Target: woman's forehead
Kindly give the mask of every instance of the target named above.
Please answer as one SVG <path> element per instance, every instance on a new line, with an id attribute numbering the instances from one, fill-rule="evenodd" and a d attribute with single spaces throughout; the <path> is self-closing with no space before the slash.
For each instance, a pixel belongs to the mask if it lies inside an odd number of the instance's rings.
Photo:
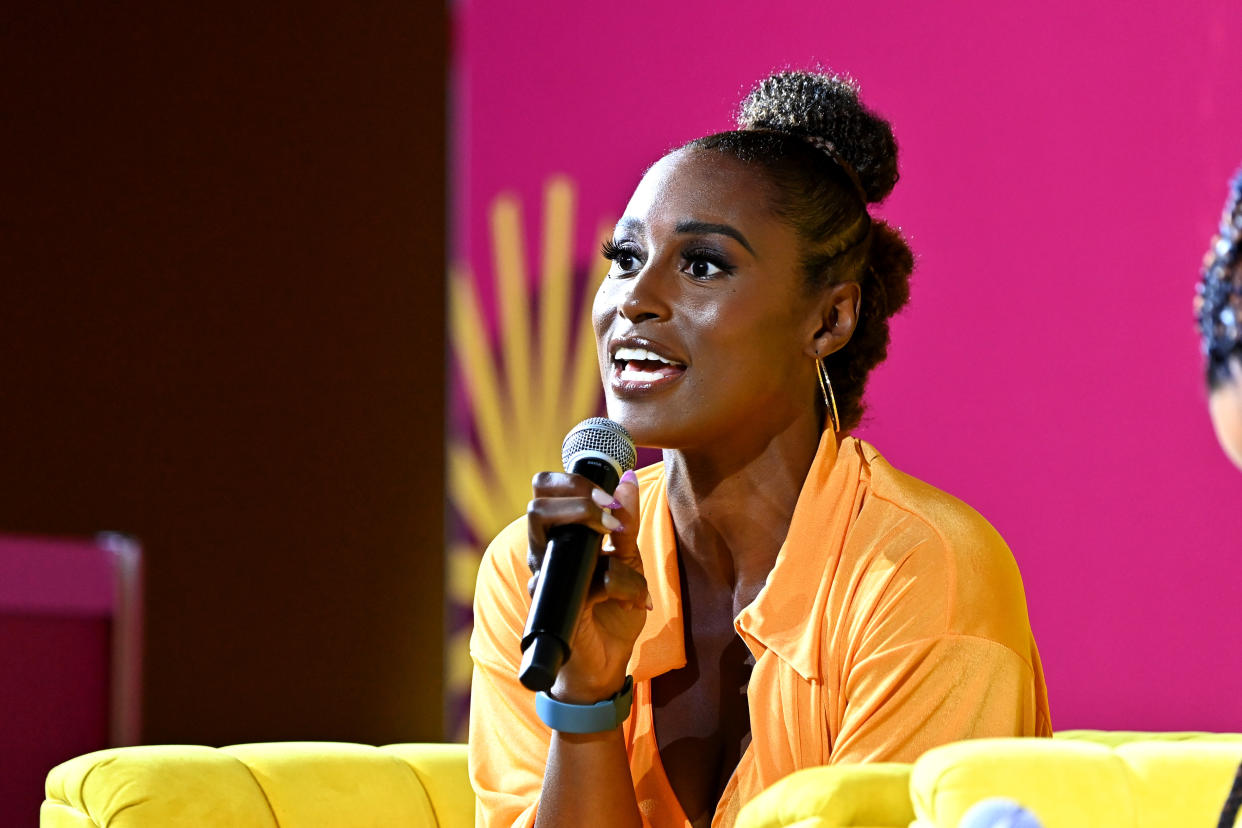
<path id="1" fill-rule="evenodd" d="M 663 220 L 675 223 L 693 220 L 716 223 L 765 223 L 776 219 L 769 205 L 770 186 L 760 171 L 721 153 L 703 150 L 681 149 L 669 154 L 654 164 L 643 177 L 626 207 L 625 218 L 639 221 L 648 226 Z"/>

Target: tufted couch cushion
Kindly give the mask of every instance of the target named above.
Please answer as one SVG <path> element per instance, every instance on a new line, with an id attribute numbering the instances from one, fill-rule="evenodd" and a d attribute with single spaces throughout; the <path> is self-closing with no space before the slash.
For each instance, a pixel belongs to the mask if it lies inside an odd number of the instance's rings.
<path id="1" fill-rule="evenodd" d="M 956 828 L 968 807 L 987 797 L 1004 796 L 1017 800 L 1039 816 L 1047 828 L 1154 828 L 1214 825 L 1242 756 L 1242 734 L 1231 734 L 1077 730 L 1059 732 L 1054 739 L 979 739 L 937 747 L 910 764 L 840 765 L 806 769 L 786 777 L 747 805 L 740 814 L 739 828 Z"/>
<path id="2" fill-rule="evenodd" d="M 86 754 L 59 765 L 49 773 L 40 824 L 45 828 L 188 826 L 244 828 L 298 828 L 302 826 L 456 826 L 473 824 L 474 797 L 467 778 L 465 745 L 448 744 L 415 744 L 372 747 L 357 744 L 308 742 L 240 745 L 218 749 L 199 746 L 156 746 L 112 749 Z"/>
<path id="3" fill-rule="evenodd" d="M 909 781 L 917 828 L 956 826 L 967 809 L 982 798 L 1000 796 L 1014 799 L 1034 813 L 1048 828 L 1092 828 L 1097 825 L 1124 828 L 1184 828 L 1188 826 L 1214 826 L 1242 756 L 1242 737 L 1210 734 L 1131 734 L 1133 741 L 1118 740 L 1118 734 L 1101 734 L 1100 742 L 1069 733 L 1065 739 L 991 739 L 960 742 L 930 750 L 915 762 Z"/>

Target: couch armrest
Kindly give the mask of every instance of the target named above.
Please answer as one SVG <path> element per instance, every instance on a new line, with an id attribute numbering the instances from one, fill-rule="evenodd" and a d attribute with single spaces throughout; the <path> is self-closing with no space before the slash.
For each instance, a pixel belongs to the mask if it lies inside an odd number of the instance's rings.
<path id="1" fill-rule="evenodd" d="M 1000 795 L 1017 801 L 1033 811 L 1045 825 L 1072 828 L 1119 825 L 1149 828 L 1215 824 L 1242 754 L 1242 742 L 1226 739 L 1178 739 L 1126 740 L 1114 747 L 1091 740 L 1011 738 L 977 739 L 932 748 L 915 762 L 909 787 L 917 816 L 916 828 L 956 826 L 964 813 L 975 801 Z"/>
<path id="2" fill-rule="evenodd" d="M 418 828 L 472 823 L 474 798 L 462 803 L 461 785 L 468 786 L 464 745 L 401 745 L 386 749 L 345 743 L 265 743 L 216 749 L 198 746 L 153 746 L 110 749 L 81 756 L 55 767 L 48 775 L 40 825 L 44 828 L 135 828 L 192 826 L 250 828 L 302 828 L 306 826 L 414 826 Z"/>
<path id="3" fill-rule="evenodd" d="M 1226 732 L 1180 731 L 1114 731 L 1079 729 L 1057 731 L 1054 735 L 1053 739 L 1095 743 L 1114 748 L 1130 743 L 1139 742 L 1147 743 L 1151 742 L 1242 743 L 1242 734 Z"/>
<path id="4" fill-rule="evenodd" d="M 413 768 L 425 789 L 434 810 L 439 826 L 450 828 L 454 826 L 470 826 L 474 824 L 476 799 L 468 774 L 466 744 L 409 743 L 384 746 L 381 750 L 399 757 Z"/>
<path id="5" fill-rule="evenodd" d="M 863 765 L 839 765 L 815 767 L 797 771 L 774 784 L 746 805 L 739 814 L 737 828 L 776 828 L 795 825 L 802 828 L 905 828 L 914 818 L 909 792 L 910 764 L 876 763 Z"/>

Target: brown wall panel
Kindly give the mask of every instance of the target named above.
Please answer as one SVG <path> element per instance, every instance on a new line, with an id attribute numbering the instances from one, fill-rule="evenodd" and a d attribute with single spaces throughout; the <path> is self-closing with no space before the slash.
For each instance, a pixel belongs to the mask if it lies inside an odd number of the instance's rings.
<path id="1" fill-rule="evenodd" d="M 69 534 L 116 528 L 138 536 L 146 548 L 145 740 L 212 743 L 280 739 L 414 740 L 442 736 L 444 305 L 445 10 L 405 3 L 191 6 L 164 3 L 46 4 L 8 4 L 0 16 L 5 181 L 0 199 L 0 530 Z"/>

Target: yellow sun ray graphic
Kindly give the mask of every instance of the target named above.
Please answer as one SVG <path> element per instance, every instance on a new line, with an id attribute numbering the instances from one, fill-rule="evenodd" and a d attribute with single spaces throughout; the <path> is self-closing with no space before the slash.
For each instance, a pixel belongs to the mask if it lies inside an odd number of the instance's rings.
<path id="1" fill-rule="evenodd" d="M 574 249 L 574 188 L 568 178 L 554 177 L 546 183 L 543 195 L 539 279 L 532 282 L 524 239 L 528 234 L 516 197 L 500 194 L 489 209 L 495 319 L 489 320 L 480 303 L 480 282 L 464 264 L 450 271 L 450 344 L 460 390 L 469 402 L 469 421 L 453 424 L 448 449 L 449 498 L 467 537 L 454 538 L 448 551 L 447 580 L 450 620 L 446 649 L 446 690 L 449 700 L 449 734 L 465 738 L 465 701 L 468 697 L 470 673 L 468 614 L 481 553 L 492 537 L 526 509 L 533 472 L 560 467 L 559 448 L 565 433 L 581 420 L 600 412 L 601 392 L 595 345 L 589 322 L 592 297 L 608 266 L 603 260 L 587 274 L 580 302 L 571 312 L 575 290 Z M 611 231 L 611 224 L 601 225 L 599 237 Z M 539 313 L 532 317 L 532 293 Z"/>

